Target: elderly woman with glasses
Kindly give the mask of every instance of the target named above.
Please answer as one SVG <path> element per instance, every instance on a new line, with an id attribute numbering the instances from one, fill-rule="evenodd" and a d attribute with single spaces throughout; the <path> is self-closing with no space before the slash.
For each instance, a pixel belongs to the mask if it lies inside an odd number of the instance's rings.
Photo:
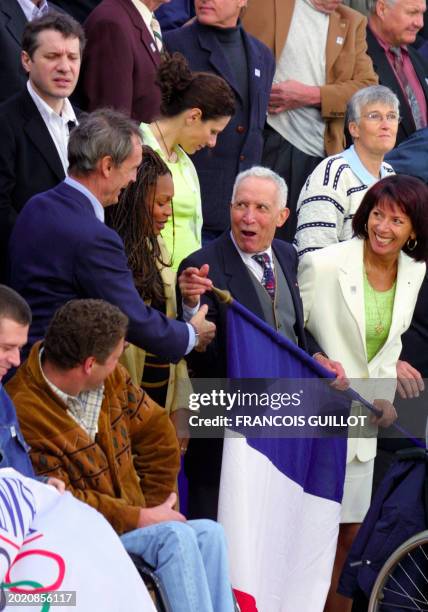
<path id="1" fill-rule="evenodd" d="M 331 156 L 322 161 L 308 178 L 301 192 L 297 206 L 298 218 L 295 245 L 300 257 L 311 251 L 339 242 L 350 239 L 352 235 L 352 218 L 367 190 L 378 180 L 394 173 L 393 167 L 383 161 L 384 155 L 394 147 L 399 123 L 399 102 L 397 96 L 387 87 L 379 85 L 365 88 L 356 92 L 348 103 L 346 119 L 348 130 L 353 140 L 353 145 L 342 153 Z"/>

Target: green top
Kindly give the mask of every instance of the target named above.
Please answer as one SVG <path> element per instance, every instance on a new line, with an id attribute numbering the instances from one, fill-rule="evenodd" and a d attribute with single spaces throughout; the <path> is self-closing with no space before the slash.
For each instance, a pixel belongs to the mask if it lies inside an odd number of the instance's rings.
<path id="1" fill-rule="evenodd" d="M 178 156 L 177 163 L 168 161 L 153 133 L 149 125 L 142 123 L 140 127 L 143 137 L 144 144 L 150 146 L 162 159 L 166 164 L 171 172 L 174 185 L 173 212 L 161 234 L 169 252 L 172 256 L 172 269 L 176 272 L 182 260 L 190 254 L 201 248 L 202 213 L 200 189 L 197 173 L 193 163 L 182 148 L 178 146 L 174 149 Z"/>
<path id="2" fill-rule="evenodd" d="M 364 294 L 365 313 L 366 347 L 368 359 L 369 363 L 382 347 L 385 343 L 389 334 L 392 318 L 396 286 L 396 281 L 388 291 L 377 291 L 369 283 L 366 273 L 364 273 Z"/>

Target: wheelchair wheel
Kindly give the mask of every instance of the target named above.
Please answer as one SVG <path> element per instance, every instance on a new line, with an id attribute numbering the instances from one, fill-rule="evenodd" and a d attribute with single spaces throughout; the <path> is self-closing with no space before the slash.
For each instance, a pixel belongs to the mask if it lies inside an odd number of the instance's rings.
<path id="1" fill-rule="evenodd" d="M 413 610 L 428 612 L 428 530 L 415 535 L 402 544 L 389 558 L 382 568 L 374 584 L 369 603 L 368 612 L 389 612 Z"/>

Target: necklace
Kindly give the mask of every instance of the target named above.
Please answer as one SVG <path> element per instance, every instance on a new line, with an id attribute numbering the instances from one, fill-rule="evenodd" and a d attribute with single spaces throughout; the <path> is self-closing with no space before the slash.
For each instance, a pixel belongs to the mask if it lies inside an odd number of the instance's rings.
<path id="1" fill-rule="evenodd" d="M 167 160 L 172 163 L 176 163 L 178 161 L 178 157 L 177 152 L 173 150 L 174 151 L 170 152 L 167 146 L 163 135 L 157 122 L 156 120 L 155 122 L 154 122 L 159 134 L 166 153 Z"/>
<path id="2" fill-rule="evenodd" d="M 375 324 L 374 329 L 375 334 L 379 336 L 383 334 L 385 330 L 384 318 L 381 313 L 381 309 L 379 308 L 379 304 L 377 298 L 377 292 L 374 288 L 370 282 L 368 274 L 371 272 L 371 266 L 369 269 L 368 263 L 366 259 L 366 251 L 364 248 L 364 254 L 363 261 L 364 265 L 363 267 L 365 276 L 369 287 L 372 294 L 377 314 L 378 322 Z M 394 280 L 392 286 L 395 286 L 396 276 Z"/>
<path id="3" fill-rule="evenodd" d="M 374 328 L 376 335 L 382 335 L 385 329 L 378 304 L 376 295 L 376 291 L 371 287 L 370 282 L 369 284 L 371 288 L 375 303 L 377 313 L 378 317 L 378 322 L 375 326 Z"/>
<path id="4" fill-rule="evenodd" d="M 364 274 L 371 292 L 375 306 L 377 315 L 378 322 L 374 326 L 374 331 L 377 336 L 381 336 L 385 331 L 384 314 L 381 307 L 379 307 L 377 296 L 377 291 L 373 287 L 370 282 L 366 269 L 364 267 Z M 395 285 L 395 280 L 390 290 L 385 291 L 387 293 L 393 289 Z"/>

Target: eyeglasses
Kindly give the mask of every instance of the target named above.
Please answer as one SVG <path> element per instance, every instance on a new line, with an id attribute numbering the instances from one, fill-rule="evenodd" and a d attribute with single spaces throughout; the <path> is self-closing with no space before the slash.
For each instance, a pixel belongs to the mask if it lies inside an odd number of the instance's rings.
<path id="1" fill-rule="evenodd" d="M 377 111 L 372 112 L 361 115 L 361 117 L 365 118 L 369 121 L 373 123 L 381 123 L 385 118 L 388 123 L 398 123 L 402 120 L 398 113 L 394 112 L 389 112 L 384 115 Z"/>

